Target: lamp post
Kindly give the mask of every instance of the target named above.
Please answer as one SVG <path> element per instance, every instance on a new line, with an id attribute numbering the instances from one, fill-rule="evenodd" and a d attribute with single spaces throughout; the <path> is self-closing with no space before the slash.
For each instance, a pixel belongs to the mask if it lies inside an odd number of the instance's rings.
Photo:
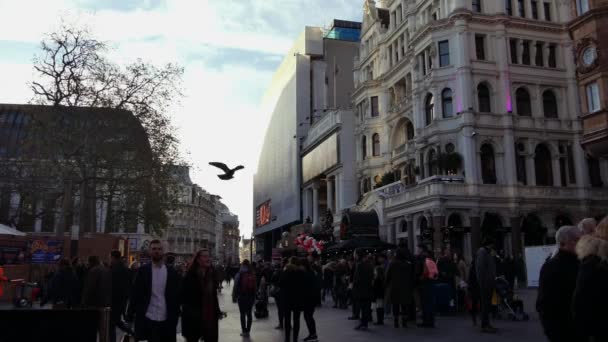
<path id="1" fill-rule="evenodd" d="M 253 262 L 253 243 L 254 237 L 253 230 L 251 234 L 250 245 L 250 261 Z"/>

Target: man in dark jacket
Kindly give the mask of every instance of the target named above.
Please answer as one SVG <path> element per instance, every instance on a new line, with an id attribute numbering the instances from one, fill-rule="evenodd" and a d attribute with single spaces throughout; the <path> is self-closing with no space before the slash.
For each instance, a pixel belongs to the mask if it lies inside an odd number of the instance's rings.
<path id="1" fill-rule="evenodd" d="M 489 320 L 492 296 L 495 288 L 496 274 L 496 266 L 494 257 L 492 254 L 492 250 L 494 241 L 486 237 L 483 242 L 483 246 L 478 250 L 475 261 L 476 271 L 480 294 L 480 300 L 482 315 L 482 332 L 489 333 L 496 333 L 496 328 L 492 327 Z"/>
<path id="2" fill-rule="evenodd" d="M 95 256 L 90 256 L 88 260 L 89 266 L 89 270 L 86 275 L 82 298 L 82 304 L 86 306 L 102 308 L 111 306 L 112 286 L 110 270 L 101 263 L 99 257 Z"/>
<path id="3" fill-rule="evenodd" d="M 399 318 L 401 315 L 401 323 L 403 327 L 407 327 L 407 317 L 409 314 L 409 309 L 412 304 L 414 275 L 412 263 L 408 260 L 409 254 L 405 249 L 398 249 L 394 260 L 389 265 L 386 277 L 386 283 L 387 297 L 392 308 L 393 312 L 395 329 L 399 327 Z"/>
<path id="4" fill-rule="evenodd" d="M 165 265 L 163 261 L 163 250 L 162 243 L 158 240 L 152 240 L 149 246 L 152 262 L 139 268 L 131 294 L 129 308 L 129 318 L 135 317 L 135 331 L 137 340 L 147 340 L 151 342 L 176 342 L 176 331 L 179 315 L 179 303 L 180 277 L 176 270 Z"/>
<path id="5" fill-rule="evenodd" d="M 116 342 L 116 326 L 121 324 L 121 320 L 126 308 L 126 304 L 131 290 L 131 276 L 130 272 L 122 260 L 120 251 L 116 250 L 111 252 L 111 267 L 112 289 L 111 314 L 110 321 L 110 342 Z"/>
<path id="6" fill-rule="evenodd" d="M 577 336 L 571 309 L 572 298 L 575 290 L 579 264 L 575 249 L 582 232 L 576 226 L 563 226 L 556 232 L 556 240 L 559 248 L 556 254 L 545 262 L 540 271 L 539 286 L 536 307 L 546 335 L 551 342 L 581 341 Z"/>
<path id="7" fill-rule="evenodd" d="M 367 255 L 362 257 L 360 262 L 355 267 L 353 282 L 353 297 L 359 304 L 361 312 L 361 317 L 360 324 L 354 329 L 361 330 L 367 330 L 368 326 L 368 322 L 372 320 L 371 313 L 371 304 L 373 297 L 373 280 L 374 276 L 373 266 L 368 256 Z"/>

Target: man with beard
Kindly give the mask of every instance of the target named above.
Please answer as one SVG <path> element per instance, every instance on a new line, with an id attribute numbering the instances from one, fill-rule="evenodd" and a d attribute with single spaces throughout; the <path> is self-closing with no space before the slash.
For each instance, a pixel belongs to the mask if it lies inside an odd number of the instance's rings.
<path id="1" fill-rule="evenodd" d="M 140 267 L 134 284 L 129 307 L 129 318 L 135 317 L 135 330 L 137 340 L 147 340 L 151 342 L 167 342 L 176 341 L 176 330 L 179 314 L 179 286 L 180 278 L 176 270 L 171 267 L 167 267 L 163 261 L 163 246 L 159 240 L 153 240 L 150 244 L 151 263 Z"/>

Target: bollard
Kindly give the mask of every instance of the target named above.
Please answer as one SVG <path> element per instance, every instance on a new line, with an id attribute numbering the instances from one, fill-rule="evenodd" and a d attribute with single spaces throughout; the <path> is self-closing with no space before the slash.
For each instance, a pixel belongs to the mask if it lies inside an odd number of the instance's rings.
<path id="1" fill-rule="evenodd" d="M 110 334 L 109 336 L 110 328 L 110 320 L 111 308 L 107 307 L 106 308 L 102 308 L 98 311 L 100 312 L 99 319 L 99 342 L 109 342 L 110 340 Z"/>

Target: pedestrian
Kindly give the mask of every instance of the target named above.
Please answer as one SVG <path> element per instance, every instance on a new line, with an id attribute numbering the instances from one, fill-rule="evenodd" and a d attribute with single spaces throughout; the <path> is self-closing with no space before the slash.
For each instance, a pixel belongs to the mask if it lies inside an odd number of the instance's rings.
<path id="1" fill-rule="evenodd" d="M 223 283 L 225 279 L 225 268 L 223 265 L 219 265 L 216 269 L 216 273 L 218 284 L 218 289 L 220 293 L 223 289 Z"/>
<path id="2" fill-rule="evenodd" d="M 593 218 L 584 218 L 578 223 L 578 227 L 581 231 L 583 235 L 588 235 L 593 234 L 595 230 L 597 225 L 597 221 Z"/>
<path id="3" fill-rule="evenodd" d="M 457 267 L 456 286 L 457 311 L 463 311 L 466 294 L 466 290 L 468 278 L 468 271 L 467 266 L 462 254 L 458 253 L 454 253 L 454 261 Z"/>
<path id="4" fill-rule="evenodd" d="M 556 232 L 556 240 L 558 247 L 556 254 L 547 260 L 543 265 L 540 272 L 538 293 L 536 306 L 546 337 L 552 342 L 580 341 L 577 335 L 571 308 L 572 299 L 575 290 L 578 273 L 579 263 L 576 253 L 576 245 L 582 234 L 578 227 L 572 226 L 563 226 Z"/>
<path id="5" fill-rule="evenodd" d="M 4 267 L 3 269 L 3 264 L 4 263 L 0 264 L 0 299 L 3 297 L 4 293 L 4 282 L 8 282 L 9 280 L 9 278 L 5 276 Z"/>
<path id="6" fill-rule="evenodd" d="M 375 308 L 376 312 L 377 320 L 373 325 L 384 325 L 384 309 L 385 287 L 385 275 L 384 266 L 376 266 L 374 270 L 373 295 L 373 301 Z"/>
<path id="7" fill-rule="evenodd" d="M 151 263 L 139 267 L 130 296 L 129 312 L 127 316 L 129 321 L 135 320 L 135 336 L 138 341 L 145 340 L 152 342 L 176 342 L 176 330 L 179 317 L 179 300 L 180 278 L 177 272 L 174 268 L 166 266 L 163 260 L 163 247 L 160 240 L 152 240 L 149 245 Z"/>
<path id="8" fill-rule="evenodd" d="M 355 298 L 354 293 L 354 279 L 356 268 L 357 263 L 360 262 L 358 255 L 354 252 L 353 259 L 348 261 L 348 278 L 347 297 L 350 302 L 352 306 L 352 315 L 347 320 L 361 320 L 361 310 L 359 301 Z"/>
<path id="9" fill-rule="evenodd" d="M 79 284 L 76 276 L 68 259 L 61 259 L 59 263 L 59 268 L 51 280 L 49 287 L 48 300 L 55 306 L 63 306 L 69 309 L 80 303 L 80 297 L 78 297 L 79 292 L 78 289 Z"/>
<path id="10" fill-rule="evenodd" d="M 275 299 L 275 303 L 277 308 L 277 312 L 279 323 L 274 329 L 281 330 L 284 328 L 285 312 L 285 301 L 283 298 L 284 296 L 280 286 L 280 282 L 282 277 L 283 269 L 287 264 L 287 259 L 283 259 L 279 265 L 276 265 L 276 267 L 271 278 L 271 296 Z"/>
<path id="11" fill-rule="evenodd" d="M 315 307 L 321 303 L 321 281 L 317 275 L 317 273 L 311 264 L 308 259 L 302 259 L 301 261 L 305 274 L 304 282 L 305 288 L 303 307 L 304 318 L 310 335 L 303 340 L 306 342 L 314 342 L 318 341 L 316 326 L 314 315 Z"/>
<path id="12" fill-rule="evenodd" d="M 249 337 L 252 324 L 252 311 L 255 300 L 257 288 L 257 280 L 256 275 L 251 268 L 250 260 L 244 259 L 240 269 L 235 278 L 235 284 L 233 288 L 233 302 L 237 302 L 240 311 L 241 333 L 241 337 Z"/>
<path id="13" fill-rule="evenodd" d="M 300 317 L 304 304 L 302 295 L 305 290 L 305 277 L 304 270 L 300 267 L 300 263 L 299 259 L 295 257 L 291 257 L 281 276 L 280 285 L 282 296 L 284 300 L 285 316 L 284 320 L 285 336 L 285 342 L 291 342 L 291 335 L 293 332 L 293 342 L 297 342 L 300 328 Z"/>
<path id="14" fill-rule="evenodd" d="M 431 256 L 430 252 L 426 246 L 422 245 L 420 251 L 420 256 L 418 260 L 422 260 L 421 269 L 422 273 L 420 277 L 420 292 L 422 311 L 422 323 L 418 324 L 419 327 L 428 328 L 435 328 L 435 315 L 434 311 L 435 305 L 434 289 L 438 276 L 438 268 Z"/>
<path id="15" fill-rule="evenodd" d="M 323 269 L 323 280 L 322 301 L 325 302 L 326 294 L 330 294 L 332 298 L 334 303 L 333 308 L 337 308 L 338 305 L 334 290 L 335 282 L 335 262 L 328 262 Z"/>
<path id="16" fill-rule="evenodd" d="M 442 256 L 438 259 L 437 265 L 439 272 L 439 281 L 448 285 L 449 299 L 448 306 L 441 305 L 441 310 L 449 310 L 454 307 L 453 305 L 455 301 L 456 297 L 456 279 L 458 271 L 457 265 L 449 248 L 445 248 L 442 252 Z"/>
<path id="17" fill-rule="evenodd" d="M 480 291 L 477 276 L 475 259 L 473 259 L 468 273 L 467 289 L 468 309 L 471 315 L 472 320 L 474 326 L 477 326 L 477 315 L 479 310 L 480 304 Z"/>
<path id="18" fill-rule="evenodd" d="M 386 282 L 387 296 L 392 307 L 394 327 L 399 328 L 399 319 L 401 316 L 401 323 L 404 328 L 407 327 L 408 315 L 409 308 L 412 304 L 413 294 L 413 266 L 408 259 L 409 252 L 404 249 L 398 249 L 394 258 L 389 265 L 388 271 L 386 277 Z"/>
<path id="19" fill-rule="evenodd" d="M 85 278 L 85 283 L 82 296 L 82 304 L 85 306 L 100 308 L 110 307 L 112 300 L 112 287 L 111 272 L 106 266 L 102 264 L 98 256 L 90 256 L 88 259 L 89 269 Z"/>
<path id="20" fill-rule="evenodd" d="M 110 342 L 116 342 L 116 326 L 122 326 L 122 317 L 125 312 L 126 306 L 131 289 L 131 275 L 129 270 L 122 259 L 120 251 L 114 249 L 111 253 L 111 276 L 112 288 L 110 322 Z"/>
<path id="21" fill-rule="evenodd" d="M 335 279 L 334 291 L 337 301 L 337 305 L 339 309 L 347 309 L 348 295 L 347 296 L 348 288 L 348 267 L 345 259 L 341 259 L 336 266 L 335 275 L 334 273 Z"/>
<path id="22" fill-rule="evenodd" d="M 372 320 L 371 313 L 371 304 L 373 297 L 373 278 L 374 268 L 369 256 L 367 255 L 363 255 L 359 257 L 360 261 L 356 264 L 355 269 L 353 283 L 353 300 L 358 303 L 361 315 L 360 324 L 354 329 L 359 330 L 368 330 L 368 323 Z"/>
<path id="23" fill-rule="evenodd" d="M 476 266 L 476 274 L 479 287 L 481 310 L 482 318 L 481 331 L 487 333 L 496 333 L 497 329 L 490 324 L 490 313 L 492 302 L 492 298 L 495 289 L 496 275 L 496 262 L 492 250 L 494 242 L 491 238 L 486 237 L 477 253 L 475 262 Z"/>
<path id="24" fill-rule="evenodd" d="M 216 274 L 211 262 L 211 256 L 208 249 L 201 249 L 194 255 L 184 278 L 179 297 L 179 302 L 182 308 L 181 333 L 187 342 L 197 342 L 202 339 L 205 342 L 217 342 L 219 339 L 219 321 L 222 317 L 222 313 L 219 306 L 217 287 L 218 284 Z"/>
<path id="25" fill-rule="evenodd" d="M 578 331 L 584 336 L 579 341 L 608 341 L 608 330 L 605 325 L 608 320 L 608 280 L 608 217 L 605 217 L 597 226 L 593 234 L 583 236 L 578 243 L 576 249 L 578 257 L 581 261 L 573 302 L 573 314 Z"/>

